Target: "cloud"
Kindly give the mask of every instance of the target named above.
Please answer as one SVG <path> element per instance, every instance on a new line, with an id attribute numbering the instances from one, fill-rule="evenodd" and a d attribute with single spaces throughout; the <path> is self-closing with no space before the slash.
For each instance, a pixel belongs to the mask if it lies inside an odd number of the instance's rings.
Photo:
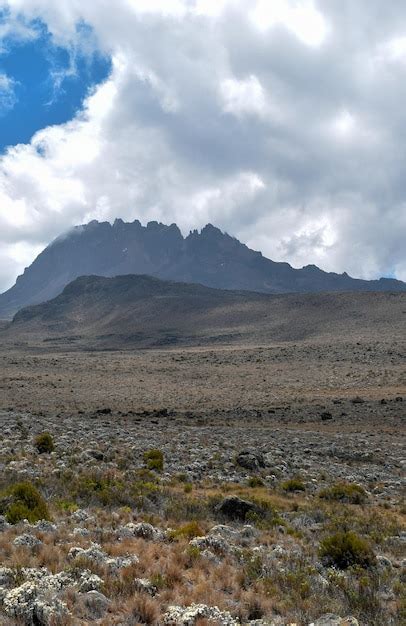
<path id="1" fill-rule="evenodd" d="M 0 73 L 0 115 L 4 115 L 7 111 L 13 108 L 17 100 L 17 97 L 15 92 L 16 82 L 11 78 L 5 74 Z"/>
<path id="2" fill-rule="evenodd" d="M 6 54 L 11 46 L 18 43 L 35 40 L 38 36 L 37 25 L 34 23 L 27 22 L 22 15 L 17 16 L 12 14 L 8 11 L 8 8 L 4 2 L 0 2 L 0 54 Z"/>
<path id="3" fill-rule="evenodd" d="M 403 167 L 406 157 L 404 96 L 406 90 L 404 33 L 406 29 L 406 8 L 394 2 L 383 13 L 381 0 L 336 1 L 280 0 L 271 3 L 258 0 L 147 0 L 116 0 L 112 11 L 110 1 L 46 0 L 0 0 L 0 7 L 7 6 L 10 25 L 23 24 L 29 29 L 34 20 L 44 21 L 57 44 L 71 50 L 96 50 L 112 58 L 112 71 L 107 81 L 90 92 L 82 108 L 68 124 L 41 129 L 29 144 L 13 146 L 0 159 L 0 244 L 2 267 L 0 289 L 9 286 L 37 249 L 71 225 L 93 219 L 158 219 L 169 223 L 177 220 L 184 232 L 211 221 L 276 260 L 290 261 L 297 266 L 315 263 L 326 269 L 370 278 L 390 273 L 406 280 L 405 239 L 406 233 L 405 184 Z"/>
<path id="4" fill-rule="evenodd" d="M 251 13 L 251 17 L 258 28 L 265 31 L 276 25 L 281 26 L 294 34 L 304 43 L 311 46 L 318 46 L 322 44 L 327 35 L 328 27 L 322 13 L 316 7 L 313 0 L 303 0 L 300 2 L 293 2 L 290 0 L 260 0 Z"/>
<path id="5" fill-rule="evenodd" d="M 256 76 L 252 75 L 244 80 L 237 80 L 233 78 L 225 79 L 220 85 L 220 90 L 224 105 L 224 111 L 238 116 L 246 114 L 256 114 L 260 116 L 266 113 L 266 99 L 264 90 Z"/>

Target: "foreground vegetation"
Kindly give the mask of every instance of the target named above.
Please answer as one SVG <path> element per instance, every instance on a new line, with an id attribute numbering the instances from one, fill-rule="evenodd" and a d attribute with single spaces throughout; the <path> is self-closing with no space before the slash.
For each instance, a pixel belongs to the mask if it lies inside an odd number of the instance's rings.
<path id="1" fill-rule="evenodd" d="M 55 624 L 86 623 L 86 619 L 101 624 L 167 624 L 206 623 L 198 615 L 191 621 L 170 621 L 167 611 L 171 605 L 217 607 L 219 615 L 207 623 L 233 623 L 310 624 L 323 614 L 351 615 L 367 626 L 400 625 L 406 618 L 406 573 L 402 550 L 405 510 L 400 500 L 396 506 L 378 502 L 360 485 L 340 481 L 316 490 L 297 475 L 268 487 L 264 470 L 252 473 L 239 484 L 203 478 L 192 482 L 185 473 L 165 474 L 164 453 L 157 449 L 144 450 L 138 469 L 127 462 L 125 453 L 110 466 L 101 468 L 95 457 L 92 462 L 61 467 L 51 436 L 36 437 L 32 445 L 31 460 L 42 464 L 39 478 L 21 481 L 13 467 L 26 453 L 19 451 L 1 478 L 0 514 L 4 516 L 0 538 L 2 604 L 9 623 Z M 63 573 L 70 581 L 50 603 L 49 613 L 24 618 L 11 604 L 10 590 L 23 589 L 46 570 L 51 578 Z M 39 449 L 38 442 L 52 441 L 49 452 Z"/>

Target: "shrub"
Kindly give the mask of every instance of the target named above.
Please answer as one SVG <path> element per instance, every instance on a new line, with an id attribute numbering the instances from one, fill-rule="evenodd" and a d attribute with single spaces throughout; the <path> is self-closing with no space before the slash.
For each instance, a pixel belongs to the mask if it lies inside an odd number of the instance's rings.
<path id="1" fill-rule="evenodd" d="M 320 498 L 330 501 L 338 501 L 350 504 L 363 504 L 367 498 L 365 490 L 360 485 L 349 483 L 338 483 L 323 490 L 319 494 Z"/>
<path id="2" fill-rule="evenodd" d="M 372 567 L 375 563 L 375 556 L 369 543 L 354 532 L 350 531 L 348 532 L 339 532 L 333 535 L 327 537 L 321 542 L 319 551 L 321 559 L 329 566 L 334 566 L 340 569 L 346 569 L 351 566 L 358 565 L 365 568 Z"/>
<path id="3" fill-rule="evenodd" d="M 26 519 L 31 523 L 44 519 L 50 519 L 47 504 L 43 497 L 33 484 L 26 482 L 16 484 L 5 492 L 0 499 L 0 511 L 5 515 L 8 522 L 14 524 Z"/>
<path id="4" fill-rule="evenodd" d="M 261 487 L 265 486 L 264 485 L 263 479 L 258 476 L 253 476 L 249 478 L 248 482 L 248 486 L 252 488 Z"/>
<path id="5" fill-rule="evenodd" d="M 62 499 L 58 499 L 55 503 L 56 508 L 61 511 L 65 512 L 72 513 L 78 510 L 78 505 L 74 502 L 70 500 Z"/>
<path id="6" fill-rule="evenodd" d="M 34 439 L 34 444 L 39 454 L 50 453 L 55 449 L 53 437 L 48 431 L 44 433 L 40 434 Z"/>
<path id="7" fill-rule="evenodd" d="M 169 537 L 173 540 L 183 539 L 192 539 L 199 536 L 203 536 L 203 532 L 199 525 L 197 521 L 192 521 L 174 530 L 169 533 Z"/>
<path id="8" fill-rule="evenodd" d="M 85 472 L 72 479 L 69 491 L 69 497 L 75 501 L 79 501 L 87 506 L 92 505 L 99 504 L 106 507 L 131 505 L 132 503 L 129 486 L 124 481 L 114 474 L 109 472 L 104 473 L 98 472 Z"/>
<path id="9" fill-rule="evenodd" d="M 136 482 L 145 483 L 154 483 L 158 484 L 159 483 L 159 479 L 154 472 L 146 468 L 140 468 L 136 470 L 134 474 L 136 479 Z"/>
<path id="10" fill-rule="evenodd" d="M 247 551 L 244 557 L 244 574 L 245 584 L 248 586 L 262 578 L 264 574 L 264 568 L 263 559 L 261 555 L 257 554 Z"/>
<path id="11" fill-rule="evenodd" d="M 157 449 L 152 449 L 144 452 L 144 461 L 146 466 L 149 470 L 153 470 L 161 472 L 164 466 L 164 457 L 162 451 Z"/>
<path id="12" fill-rule="evenodd" d="M 283 490 L 290 493 L 292 492 L 305 491 L 305 485 L 301 479 L 297 477 L 285 481 L 281 485 L 282 490 Z"/>
<path id="13" fill-rule="evenodd" d="M 261 530 L 269 530 L 278 525 L 284 525 L 285 523 L 273 503 L 265 497 L 252 497 L 251 500 L 255 506 L 256 510 L 248 512 L 246 516 L 246 522 L 254 525 Z"/>

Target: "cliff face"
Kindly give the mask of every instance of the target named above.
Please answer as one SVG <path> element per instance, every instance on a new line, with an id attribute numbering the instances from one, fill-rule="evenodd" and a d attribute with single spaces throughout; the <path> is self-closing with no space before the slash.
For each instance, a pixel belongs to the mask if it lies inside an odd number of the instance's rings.
<path id="1" fill-rule="evenodd" d="M 96 275 L 108 277 L 131 274 L 145 274 L 165 279 L 198 283 L 215 288 L 248 290 L 269 293 L 340 291 L 406 291 L 406 284 L 395 280 L 366 281 L 354 279 L 345 274 L 341 275 L 325 272 L 314 266 L 297 269 L 292 268 L 289 264 L 273 262 L 211 225 L 207 225 L 201 232 L 193 231 L 185 239 L 175 224 L 168 226 L 152 221 L 144 228 L 138 220 L 127 224 L 119 219 L 112 224 L 93 221 L 86 225 L 79 226 L 52 242 L 34 261 L 17 280 L 12 288 L 0 296 L 0 318 L 9 318 L 22 307 L 46 301 L 58 295 L 70 281 L 84 275 Z"/>

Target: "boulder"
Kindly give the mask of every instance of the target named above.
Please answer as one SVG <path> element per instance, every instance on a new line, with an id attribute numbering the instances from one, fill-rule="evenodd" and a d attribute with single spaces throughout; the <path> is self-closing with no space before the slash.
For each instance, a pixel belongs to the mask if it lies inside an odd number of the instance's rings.
<path id="1" fill-rule="evenodd" d="M 108 598 L 98 591 L 93 590 L 86 593 L 84 599 L 84 604 L 86 611 L 88 619 L 93 621 L 101 619 L 104 617 L 108 609 L 110 602 Z"/>
<path id="2" fill-rule="evenodd" d="M 236 496 L 228 496 L 217 506 L 217 511 L 226 517 L 230 519 L 239 520 L 245 520 L 248 513 L 257 511 L 256 505 L 250 501 L 244 500 Z"/>
<path id="3" fill-rule="evenodd" d="M 242 467 L 251 471 L 257 471 L 261 468 L 265 468 L 265 462 L 263 454 L 260 452 L 251 449 L 242 451 L 237 455 L 235 462 L 238 466 Z"/>

